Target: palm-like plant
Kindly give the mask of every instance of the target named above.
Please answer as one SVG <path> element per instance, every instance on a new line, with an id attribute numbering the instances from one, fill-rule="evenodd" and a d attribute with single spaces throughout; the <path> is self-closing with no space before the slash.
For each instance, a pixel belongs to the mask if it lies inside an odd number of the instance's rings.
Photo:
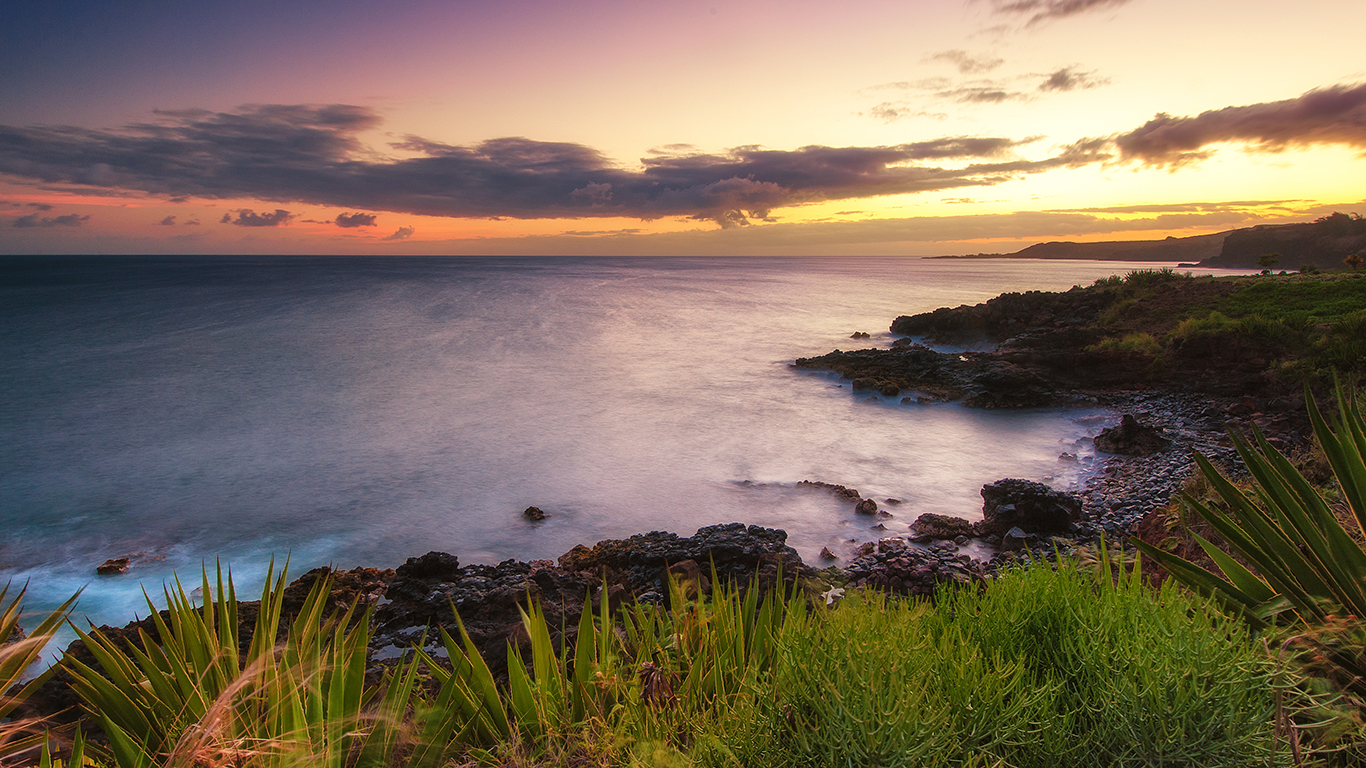
<path id="1" fill-rule="evenodd" d="M 1161 563 L 1174 577 L 1192 588 L 1212 596 L 1259 628 L 1292 613 L 1304 622 L 1321 623 L 1330 616 L 1345 613 L 1366 618 L 1366 552 L 1336 516 L 1322 494 L 1254 426 L 1252 443 L 1235 433 L 1232 440 L 1255 482 L 1251 492 L 1243 492 L 1201 455 L 1195 459 L 1223 503 L 1220 507 L 1184 495 L 1183 505 L 1210 524 L 1251 569 L 1197 534 L 1193 536 L 1222 572 L 1222 576 L 1136 539 L 1130 539 L 1141 551 Z M 1310 420 L 1360 532 L 1366 532 L 1366 432 L 1360 408 L 1338 385 L 1336 393 L 1339 407 L 1334 426 L 1328 423 L 1307 391 L 1306 398 Z"/>

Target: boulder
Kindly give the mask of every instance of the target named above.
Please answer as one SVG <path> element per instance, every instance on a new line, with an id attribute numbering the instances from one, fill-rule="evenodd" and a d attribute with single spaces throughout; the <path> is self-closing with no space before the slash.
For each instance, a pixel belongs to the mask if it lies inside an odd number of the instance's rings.
<path id="1" fill-rule="evenodd" d="M 819 554 L 820 559 L 823 561 L 834 561 L 839 558 L 827 547 L 823 547 Z"/>
<path id="2" fill-rule="evenodd" d="M 528 520 L 537 521 L 544 520 L 547 516 L 546 512 L 535 506 L 530 506 L 522 512 L 522 516 Z"/>
<path id="3" fill-rule="evenodd" d="M 1005 479 L 982 486 L 981 493 L 984 500 L 982 521 L 973 526 L 977 535 L 1004 534 L 1016 526 L 1028 533 L 1039 532 L 1064 532 L 1081 520 L 1082 503 L 1076 496 L 1056 491 L 1041 483 L 1020 479 Z"/>
<path id="4" fill-rule="evenodd" d="M 926 513 L 919 516 L 910 526 L 912 532 L 919 536 L 931 539 L 954 539 L 959 536 L 974 536 L 973 523 L 961 518 L 931 513 Z"/>
<path id="5" fill-rule="evenodd" d="M 668 566 L 667 572 L 679 585 L 686 599 L 695 599 L 710 592 L 710 581 L 704 574 L 695 560 L 685 560 Z"/>
<path id="6" fill-rule="evenodd" d="M 1169 446 L 1169 441 L 1162 436 L 1159 429 L 1140 424 L 1132 414 L 1124 414 L 1120 425 L 1103 430 L 1093 441 L 1097 450 L 1107 453 L 1136 456 L 1146 456 L 1161 452 Z"/>
<path id="7" fill-rule="evenodd" d="M 107 576 L 127 574 L 130 568 L 131 559 L 127 556 L 123 557 L 107 559 L 104 563 L 96 567 L 96 571 L 98 575 Z"/>
<path id="8" fill-rule="evenodd" d="M 460 569 L 458 557 L 447 553 L 431 551 L 423 556 L 408 558 L 405 563 L 396 569 L 396 578 L 403 579 L 447 581 L 453 581 L 458 577 Z"/>
<path id="9" fill-rule="evenodd" d="M 1012 527 L 1001 536 L 1000 546 L 1002 550 L 1011 551 L 1017 551 L 1025 548 L 1027 543 L 1028 534 L 1018 527 Z"/>
<path id="10" fill-rule="evenodd" d="M 876 515 L 878 511 L 878 506 L 876 501 L 872 499 L 861 499 L 855 507 L 855 513 L 862 515 Z"/>

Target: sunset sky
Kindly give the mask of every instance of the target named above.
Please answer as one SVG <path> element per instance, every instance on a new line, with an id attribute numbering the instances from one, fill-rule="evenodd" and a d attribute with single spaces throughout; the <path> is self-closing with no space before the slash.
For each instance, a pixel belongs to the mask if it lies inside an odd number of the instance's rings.
<path id="1" fill-rule="evenodd" d="M 0 253 L 463 254 L 943 254 L 1012 251 L 1038 241 L 1144 239 L 1202 234 L 1255 224 L 1310 220 L 1335 210 L 1366 212 L 1366 3 L 1355 0 L 1291 3 L 1256 0 L 996 0 L 788 2 L 449 1 L 172 3 L 61 1 L 11 5 L 0 43 Z"/>

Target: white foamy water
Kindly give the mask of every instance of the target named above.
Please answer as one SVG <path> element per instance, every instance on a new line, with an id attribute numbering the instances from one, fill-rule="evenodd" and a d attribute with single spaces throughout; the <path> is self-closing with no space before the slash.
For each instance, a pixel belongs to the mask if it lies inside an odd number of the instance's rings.
<path id="1" fill-rule="evenodd" d="M 229 561 L 241 586 L 259 579 L 270 556 L 292 554 L 291 573 L 323 564 L 393 566 L 432 549 L 452 552 L 465 563 L 554 557 L 579 543 L 659 529 L 691 534 L 698 526 L 733 521 L 784 528 L 804 558 L 884 535 L 828 494 L 795 486 L 804 478 L 845 484 L 877 499 L 902 499 L 887 527 L 896 534 L 923 511 L 980 517 L 980 485 L 1010 475 L 1068 485 L 1079 477 L 1056 457 L 1099 429 L 1095 410 L 984 412 L 949 404 L 917 406 L 872 401 L 832 377 L 789 369 L 794 358 L 891 343 L 888 325 L 898 315 L 981 301 L 1007 290 L 1061 289 L 1150 264 L 1044 261 L 930 261 L 898 258 L 632 259 L 598 258 L 0 258 L 0 579 L 30 580 L 30 609 L 54 605 L 85 586 L 78 613 L 98 623 L 127 621 L 174 571 L 195 582 L 202 562 Z M 128 576 L 96 579 L 93 568 L 106 558 L 142 552 Z M 519 516 L 531 504 L 551 515 L 535 525 Z"/>

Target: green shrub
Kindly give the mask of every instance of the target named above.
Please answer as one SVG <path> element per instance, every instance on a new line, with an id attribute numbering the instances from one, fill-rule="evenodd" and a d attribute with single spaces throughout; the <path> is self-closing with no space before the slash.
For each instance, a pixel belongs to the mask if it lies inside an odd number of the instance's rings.
<path id="1" fill-rule="evenodd" d="M 1132 333 L 1121 338 L 1109 337 L 1087 349 L 1094 351 L 1124 354 L 1133 354 L 1153 358 L 1161 355 L 1163 348 L 1160 342 L 1148 333 Z"/>
<path id="2" fill-rule="evenodd" d="M 716 735 L 726 745 L 704 753 L 711 764 L 791 766 L 844 765 L 916 766 L 994 764 L 1013 766 L 1204 766 L 1261 764 L 1272 752 L 1270 661 L 1251 641 L 1248 628 L 1170 587 L 1153 596 L 1141 585 L 1139 573 L 1095 580 L 1064 564 L 1056 572 L 1044 565 L 1004 576 L 984 592 L 946 591 L 933 606 L 858 595 L 836 609 L 788 619 L 783 628 L 769 687 L 755 693 L 750 709 L 737 708 L 727 722 L 735 735 Z"/>

